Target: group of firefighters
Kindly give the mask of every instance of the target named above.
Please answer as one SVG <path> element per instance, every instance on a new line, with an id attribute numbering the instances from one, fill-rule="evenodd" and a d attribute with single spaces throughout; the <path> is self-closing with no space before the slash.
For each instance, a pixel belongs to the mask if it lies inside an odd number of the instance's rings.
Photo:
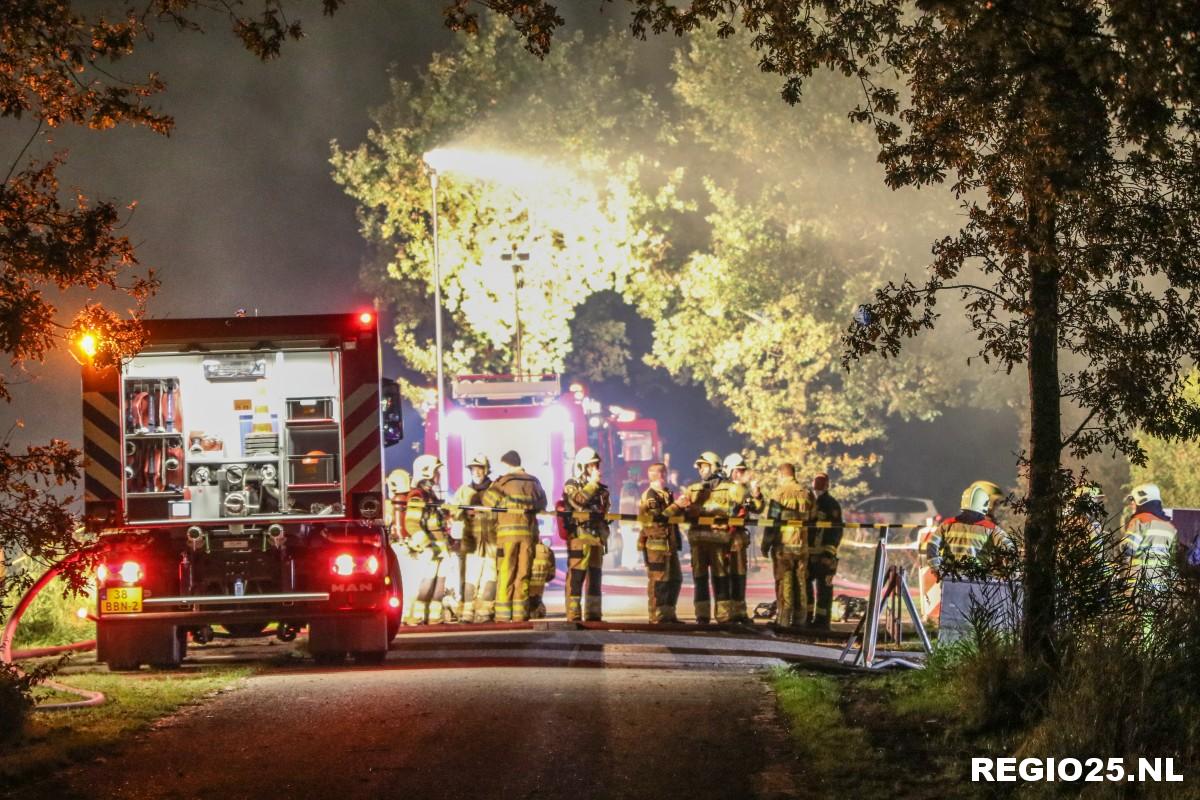
<path id="1" fill-rule="evenodd" d="M 1131 586 L 1154 587 L 1161 584 L 1170 564 L 1179 557 L 1178 531 L 1164 508 L 1159 487 L 1151 482 L 1134 486 L 1125 500 L 1125 519 L 1114 548 L 1108 548 L 1109 533 L 1105 517 L 1104 498 L 1098 486 L 1083 485 L 1076 492 L 1072 514 L 1083 529 L 1103 548 L 1116 550 L 1107 554 L 1123 570 Z M 989 481 L 976 481 L 967 487 L 962 497 L 961 509 L 957 515 L 943 521 L 927 541 L 925 555 L 935 570 L 940 569 L 945 556 L 950 555 L 958 559 L 977 559 L 983 557 L 988 547 L 1006 543 L 1008 536 L 998 524 L 995 515 L 997 506 L 1005 497 L 999 486 Z"/>
<path id="2" fill-rule="evenodd" d="M 694 587 L 695 622 L 751 623 L 746 601 L 748 562 L 753 540 L 746 519 L 762 527 L 761 554 L 772 561 L 775 581 L 777 628 L 829 629 L 843 523 L 840 505 L 829 493 L 829 475 L 819 472 L 808 485 L 800 482 L 792 464 L 779 465 L 775 491 L 769 499 L 753 479 L 743 457 L 735 452 L 724 459 L 707 450 L 696 459 L 697 480 L 677 493 L 667 484 L 667 466 L 657 462 L 648 468 L 649 487 L 640 496 L 638 549 L 645 560 L 649 620 L 653 623 L 678 622 L 677 604 L 682 586 L 680 521 L 686 523 Z M 479 453 L 466 464 L 471 476 L 446 503 L 438 493 L 443 465 L 435 455 L 418 456 L 411 474 L 395 469 L 388 477 L 391 538 L 412 561 L 419 578 L 405 623 L 436 624 L 456 618 L 461 622 L 520 621 L 545 617 L 544 590 L 556 576 L 555 555 L 539 535 L 538 516 L 551 507 L 540 481 L 522 468 L 520 454 L 510 450 L 500 458 L 500 475 L 493 479 L 489 458 Z M 589 446 L 575 454 L 573 475 L 553 509 L 567 551 L 566 616 L 569 621 L 600 621 L 602 614 L 602 563 L 609 544 L 611 495 L 601 479 L 601 457 Z M 992 544 L 1008 539 L 994 515 L 1004 495 L 998 484 L 976 480 L 964 492 L 959 513 L 941 522 L 926 540 L 924 556 L 939 573 L 945 557 L 976 559 Z M 1126 498 L 1132 509 L 1120 540 L 1121 557 L 1132 575 L 1155 569 L 1174 556 L 1177 532 L 1163 509 L 1157 485 L 1141 484 Z M 1103 524 L 1094 518 L 1104 499 L 1086 489 L 1079 496 L 1098 534 Z M 446 607 L 447 583 L 456 580 L 457 609 Z M 450 576 L 451 550 L 458 550 L 459 574 Z M 452 520 L 461 522 L 461 540 L 450 536 Z"/>
<path id="3" fill-rule="evenodd" d="M 667 465 L 657 462 L 648 468 L 649 487 L 640 496 L 638 548 L 646 565 L 649 620 L 654 623 L 678 622 L 677 605 L 683 580 L 680 556 L 684 544 L 679 522 L 686 522 L 695 592 L 694 611 L 697 623 L 751 623 L 745 595 L 752 537 L 744 521 L 752 515 L 768 523 L 759 548 L 774 566 L 778 626 L 829 628 L 838 548 L 842 535 L 841 507 L 829 493 L 829 478 L 824 472 L 813 477 L 810 487 L 798 482 L 793 464 L 780 465 L 778 489 L 769 499 L 753 479 L 743 457 L 735 452 L 723 460 L 709 450 L 694 461 L 698 479 L 677 494 L 667 483 Z M 556 573 L 553 551 L 539 536 L 538 516 L 551 506 L 539 479 L 522 469 L 520 454 L 512 450 L 500 457 L 500 475 L 493 479 L 489 458 L 479 453 L 466 464 L 471 476 L 446 503 L 437 494 L 443 465 L 433 454 L 415 459 L 412 474 L 396 469 L 388 477 L 391 538 L 412 561 L 419 578 L 405 621 L 409 624 L 438 624 L 454 617 L 463 622 L 520 621 L 545 617 L 544 590 Z M 611 494 L 601 479 L 601 459 L 592 447 L 583 447 L 574 457 L 574 470 L 553 510 L 567 548 L 566 617 L 573 621 L 599 621 L 602 616 L 602 564 L 609 542 Z M 446 606 L 447 582 L 456 579 L 459 602 L 453 613 Z M 458 549 L 459 575 L 448 575 L 451 549 Z M 461 521 L 461 539 L 456 542 L 449 533 L 452 520 Z"/>

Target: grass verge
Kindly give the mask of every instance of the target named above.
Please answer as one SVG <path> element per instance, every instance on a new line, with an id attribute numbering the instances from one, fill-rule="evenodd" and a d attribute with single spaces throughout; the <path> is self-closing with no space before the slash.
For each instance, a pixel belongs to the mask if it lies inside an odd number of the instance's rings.
<path id="1" fill-rule="evenodd" d="M 251 667 L 222 667 L 189 668 L 174 672 L 145 672 L 138 674 L 114 674 L 102 671 L 75 673 L 61 679 L 73 687 L 104 692 L 109 701 L 98 708 L 33 713 L 23 736 L 0 752 L 0 782 L 13 788 L 46 777 L 75 762 L 116 751 L 138 733 L 183 706 L 197 702 L 207 696 L 232 686 L 252 673 Z M 75 700 L 43 688 L 38 690 L 39 701 Z"/>

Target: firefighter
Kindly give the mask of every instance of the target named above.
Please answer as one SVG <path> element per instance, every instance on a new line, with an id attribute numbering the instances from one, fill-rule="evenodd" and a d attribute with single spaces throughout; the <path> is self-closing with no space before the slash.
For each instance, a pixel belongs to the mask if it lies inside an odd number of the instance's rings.
<path id="1" fill-rule="evenodd" d="M 682 575 L 679 557 L 681 546 L 679 526 L 668 522 L 665 512 L 675 504 L 674 496 L 666 483 L 666 466 L 662 463 L 653 463 L 648 467 L 649 486 L 642 494 L 639 502 L 640 532 L 637 545 L 643 555 L 647 573 L 648 618 L 651 623 L 678 622 L 676 607 L 682 584 Z"/>
<path id="2" fill-rule="evenodd" d="M 601 617 L 601 600 L 602 562 L 608 546 L 609 523 L 606 517 L 610 509 L 611 501 L 609 490 L 600 480 L 601 458 L 592 447 L 583 447 L 577 453 L 574 460 L 574 477 L 564 484 L 561 510 L 567 512 L 588 512 L 588 519 L 578 520 L 569 514 L 562 517 L 568 545 L 568 562 L 566 578 L 567 621 L 578 621 L 581 617 L 588 621 L 599 621 Z"/>
<path id="3" fill-rule="evenodd" d="M 547 500 L 544 490 L 537 478 L 523 470 L 519 453 L 511 450 L 500 457 L 505 473 L 493 482 L 492 487 L 499 495 L 498 506 L 505 509 L 497 515 L 497 594 L 495 606 L 496 621 L 526 621 L 528 613 L 528 600 L 532 554 L 538 531 L 537 514 L 546 510 Z"/>
<path id="4" fill-rule="evenodd" d="M 776 591 L 776 625 L 781 628 L 801 627 L 808 619 L 808 531 L 804 526 L 815 520 L 815 498 L 811 490 L 796 479 L 794 464 L 784 462 L 778 469 L 779 486 L 770 502 L 768 516 L 780 526 L 768 528 L 764 533 L 761 546 L 762 555 L 772 560 Z"/>
<path id="5" fill-rule="evenodd" d="M 418 578 L 419 563 L 408 548 L 404 534 L 405 528 L 404 516 L 407 508 L 407 497 L 412 488 L 411 474 L 406 470 L 397 468 L 390 472 L 385 481 L 387 496 L 385 500 L 385 511 L 389 524 L 389 538 L 398 561 L 401 574 L 401 587 L 416 585 Z M 404 596 L 405 604 L 402 615 L 403 620 L 411 617 L 415 594 L 409 593 Z"/>
<path id="6" fill-rule="evenodd" d="M 443 599 L 446 593 L 446 577 L 442 572 L 443 563 L 449 551 L 449 538 L 447 530 L 447 514 L 436 491 L 443 463 L 435 456 L 426 454 L 416 458 L 413 465 L 413 474 L 416 484 L 407 496 L 407 505 L 404 516 L 404 542 L 418 565 L 418 587 L 407 623 L 415 625 L 443 623 L 444 619 Z"/>
<path id="7" fill-rule="evenodd" d="M 489 622 L 494 618 L 496 589 L 496 516 L 494 512 L 459 508 L 455 513 L 462 522 L 462 537 L 460 549 L 461 585 L 460 593 L 461 599 L 460 620 L 466 623 Z M 471 480 L 460 487 L 453 499 L 456 506 L 498 507 L 502 501 L 492 485 L 489 460 L 485 454 L 476 454 L 467 464 Z"/>
<path id="8" fill-rule="evenodd" d="M 543 598 L 545 587 L 556 578 L 556 564 L 554 554 L 547 540 L 538 539 L 534 547 L 531 571 L 527 606 L 529 619 L 541 619 L 546 617 L 546 609 Z"/>
<path id="9" fill-rule="evenodd" d="M 1134 487 L 1126 501 L 1134 504 L 1134 513 L 1124 527 L 1120 548 L 1122 560 L 1127 572 L 1131 587 L 1137 588 L 1160 589 L 1165 585 L 1169 562 L 1175 557 L 1177 544 L 1177 530 L 1163 508 L 1159 487 L 1152 483 L 1145 483 Z"/>
<path id="10" fill-rule="evenodd" d="M 834 581 L 838 565 L 838 550 L 843 534 L 841 505 L 829 494 L 829 476 L 823 472 L 813 477 L 812 484 L 814 500 L 813 524 L 827 523 L 829 527 L 818 527 L 809 531 L 808 575 L 805 584 L 806 601 L 809 611 L 811 625 L 818 630 L 827 631 L 831 623 Z"/>
<path id="11" fill-rule="evenodd" d="M 705 451 L 694 462 L 699 478 L 697 482 L 691 484 L 665 513 L 666 517 L 686 512 L 690 522 L 687 536 L 690 548 L 694 588 L 694 605 L 697 624 L 708 624 L 713 617 L 713 602 L 715 597 L 716 621 L 725 623 L 731 619 L 730 587 L 728 569 L 728 549 L 730 541 L 730 529 L 727 523 L 709 521 L 704 518 L 724 515 L 723 490 L 718 496 L 717 489 L 721 482 L 719 457 L 711 451 Z"/>
<path id="12" fill-rule="evenodd" d="M 750 480 L 750 472 L 741 453 L 733 453 L 726 457 L 722 465 L 725 479 L 718 487 L 718 495 L 724 490 L 725 507 L 724 513 L 727 517 L 744 519 L 749 514 L 761 515 L 765 510 L 766 504 L 763 494 L 755 481 Z M 748 558 L 751 542 L 751 532 L 743 525 L 731 525 L 728 552 L 731 612 L 729 621 L 739 623 L 750 623 L 746 601 Z"/>
<path id="13" fill-rule="evenodd" d="M 994 516 L 997 505 L 1005 496 L 997 484 L 987 481 L 975 481 L 963 492 L 960 512 L 955 516 L 942 521 L 928 541 L 926 555 L 934 570 L 939 570 L 943 560 L 947 554 L 959 559 L 979 559 L 986 549 L 1003 541 L 1006 535 L 996 522 Z"/>

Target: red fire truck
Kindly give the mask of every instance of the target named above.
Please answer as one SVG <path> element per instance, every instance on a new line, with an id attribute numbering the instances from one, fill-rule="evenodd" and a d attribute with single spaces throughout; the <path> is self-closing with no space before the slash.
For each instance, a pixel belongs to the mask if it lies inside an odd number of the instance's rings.
<path id="1" fill-rule="evenodd" d="M 640 417 L 632 410 L 614 406 L 605 407 L 587 393 L 583 384 L 574 383 L 564 392 L 558 375 L 529 377 L 466 375 L 451 381 L 451 398 L 443 430 L 447 440 L 446 474 L 452 487 L 465 480 L 465 464 L 475 453 L 485 453 L 495 466 L 504 453 L 513 449 L 521 455 L 523 468 L 538 477 L 552 501 L 561 495 L 564 482 L 571 477 L 574 454 L 583 446 L 593 446 L 602 458 L 603 479 L 616 497 L 629 481 L 644 489 L 648 465 L 663 458 L 663 448 L 656 421 Z M 430 413 L 425 426 L 425 452 L 438 453 L 439 421 L 435 410 Z"/>
<path id="2" fill-rule="evenodd" d="M 274 621 L 276 635 L 286 640 L 307 624 L 310 652 L 323 663 L 339 662 L 348 654 L 365 663 L 381 661 L 398 627 L 402 597 L 399 570 L 383 525 L 382 448 L 401 440 L 399 396 L 395 383 L 380 377 L 380 344 L 373 312 L 334 315 L 149 321 L 147 347 L 119 367 L 100 369 L 85 363 L 83 373 L 85 516 L 89 529 L 99 534 L 97 657 L 112 669 L 179 665 L 191 633 L 199 637 L 217 623 L 236 635 L 260 635 Z"/>

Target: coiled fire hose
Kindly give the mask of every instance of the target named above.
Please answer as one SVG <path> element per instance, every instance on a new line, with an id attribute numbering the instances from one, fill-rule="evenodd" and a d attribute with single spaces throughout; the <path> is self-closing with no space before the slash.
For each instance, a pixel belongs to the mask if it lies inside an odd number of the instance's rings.
<path id="1" fill-rule="evenodd" d="M 30 588 L 18 603 L 0 635 L 0 663 L 10 664 L 19 660 L 57 655 L 72 652 L 84 652 L 96 648 L 96 640 L 92 639 L 65 645 L 29 649 L 13 652 L 12 645 L 20 620 L 38 594 L 64 569 L 82 557 L 88 550 L 84 549 L 71 554 L 50 567 Z M 36 710 L 63 710 L 99 706 L 107 700 L 103 693 L 76 688 L 54 681 L 44 681 L 41 685 L 59 692 L 79 696 L 81 700 L 37 705 Z"/>

